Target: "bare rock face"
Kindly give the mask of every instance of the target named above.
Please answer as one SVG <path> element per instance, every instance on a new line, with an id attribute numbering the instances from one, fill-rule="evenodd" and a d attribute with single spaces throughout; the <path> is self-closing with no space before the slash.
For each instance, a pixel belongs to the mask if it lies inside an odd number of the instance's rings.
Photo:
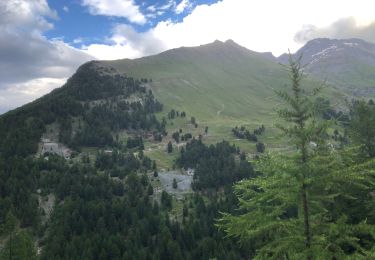
<path id="1" fill-rule="evenodd" d="M 375 95 L 375 44 L 370 43 L 359 39 L 336 39 L 318 38 L 308 42 L 292 56 L 296 59 L 301 57 L 301 63 L 304 67 L 305 71 L 338 87 L 348 91 L 352 94 L 360 96 Z M 283 53 L 277 60 L 284 64 L 288 64 L 288 55 Z"/>

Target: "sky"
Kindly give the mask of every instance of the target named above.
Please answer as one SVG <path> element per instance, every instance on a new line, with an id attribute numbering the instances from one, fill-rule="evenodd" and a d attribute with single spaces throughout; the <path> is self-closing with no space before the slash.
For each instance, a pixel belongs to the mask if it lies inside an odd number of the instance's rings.
<path id="1" fill-rule="evenodd" d="M 0 0 L 0 114 L 29 102 L 63 85 L 66 80 L 82 63 L 95 59 L 108 59 L 135 58 L 155 54 L 173 48 L 184 46 L 195 46 L 212 42 L 217 39 L 223 41 L 231 39 L 249 49 L 260 52 L 270 51 L 276 56 L 288 51 L 295 52 L 309 40 L 320 37 L 337 38 L 359 38 L 375 43 L 375 0 L 211 0 Z"/>

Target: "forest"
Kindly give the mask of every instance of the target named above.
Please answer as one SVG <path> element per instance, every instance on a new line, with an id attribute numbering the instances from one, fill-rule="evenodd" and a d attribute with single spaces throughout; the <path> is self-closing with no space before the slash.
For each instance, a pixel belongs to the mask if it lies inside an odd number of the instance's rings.
<path id="1" fill-rule="evenodd" d="M 347 113 L 333 111 L 324 99 L 319 98 L 322 89 L 307 90 L 303 88 L 303 72 L 298 61 L 290 60 L 291 85 L 288 90 L 276 92 L 285 105 L 277 110 L 281 122 L 276 126 L 294 146 L 293 152 L 284 154 L 263 151 L 250 159 L 240 148 L 225 141 L 208 145 L 200 138 L 185 136 L 186 145 L 178 150 L 175 161 L 176 168 L 195 168 L 192 185 L 193 191 L 178 201 L 173 195 L 158 190 L 150 184 L 157 179 L 158 165 L 144 153 L 144 141 L 140 135 L 129 138 L 125 144 L 118 143 L 113 133 L 121 129 L 152 132 L 165 138 L 165 119 L 160 122 L 154 113 L 162 111 L 163 106 L 143 85 L 147 80 L 138 80 L 128 77 L 111 76 L 112 70 L 101 67 L 101 73 L 92 73 L 92 63 L 82 67 L 77 75 L 69 80 L 66 86 L 52 92 L 47 97 L 0 117 L 0 232 L 0 259 L 210 259 L 375 259 L 375 185 L 375 102 L 360 100 L 351 100 Z M 111 147 L 111 153 L 99 151 L 94 159 L 86 157 L 79 161 L 66 160 L 56 155 L 35 157 L 36 147 L 48 123 L 57 122 L 61 125 L 60 140 L 78 151 L 81 146 Z M 243 127 L 236 127 L 231 131 L 240 138 L 253 141 L 264 133 L 266 127 L 262 126 L 251 132 Z M 54 201 L 53 211 L 47 213 L 39 206 L 47 204 L 51 197 Z M 167 118 L 186 117 L 186 113 L 170 110 Z M 177 143 L 180 139 L 179 132 L 175 132 L 173 138 Z M 196 117 L 191 117 L 191 124 L 197 127 Z"/>

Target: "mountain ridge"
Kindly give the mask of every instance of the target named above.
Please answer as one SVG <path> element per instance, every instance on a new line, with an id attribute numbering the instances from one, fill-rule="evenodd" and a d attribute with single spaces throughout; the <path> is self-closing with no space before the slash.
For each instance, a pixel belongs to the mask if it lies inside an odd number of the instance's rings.
<path id="1" fill-rule="evenodd" d="M 231 104 L 225 99 L 232 98 L 246 106 L 246 97 L 255 96 L 257 91 L 263 96 L 270 96 L 273 92 L 275 77 L 282 78 L 283 72 L 279 65 L 267 59 L 262 54 L 247 49 L 230 40 L 225 42 L 217 41 L 208 44 L 195 47 L 183 47 L 166 51 L 157 55 L 131 60 L 128 59 L 103 62 L 115 68 L 122 73 L 128 73 L 138 78 L 153 78 L 151 88 L 155 91 L 155 95 L 166 104 L 170 104 L 175 107 L 182 103 L 182 107 L 190 106 L 185 99 L 200 100 L 202 95 L 206 95 L 207 99 L 208 109 L 199 108 L 208 112 L 204 117 L 210 117 L 215 116 L 217 111 L 221 108 L 224 102 L 227 107 L 221 115 L 226 115 L 230 112 L 237 113 L 238 107 L 235 109 L 230 109 Z M 212 91 L 222 91 L 222 95 L 212 94 Z M 197 110 L 194 114 L 200 114 Z M 191 98 L 187 97 L 191 94 Z M 212 100 L 209 100 L 211 95 Z"/>
<path id="2" fill-rule="evenodd" d="M 348 94 L 356 96 L 375 95 L 375 44 L 373 44 L 357 38 L 340 40 L 340 39 L 317 38 L 308 42 L 296 52 L 292 54 L 295 59 L 302 53 L 304 53 L 302 62 L 306 67 L 306 71 L 316 78 L 324 81 L 325 80 L 339 89 L 341 88 Z M 205 63 L 204 66 L 211 66 L 220 65 L 215 56 L 232 61 L 231 65 L 239 69 L 247 64 L 241 63 L 242 57 L 251 58 L 255 58 L 254 62 L 260 63 L 271 62 L 275 64 L 279 63 L 286 64 L 288 60 L 288 54 L 283 54 L 278 57 L 273 56 L 271 52 L 256 52 L 243 47 L 230 39 L 225 41 L 214 40 L 214 42 L 194 47 L 181 47 L 168 50 L 154 55 L 133 59 L 120 59 L 111 61 L 107 60 L 98 60 L 90 61 L 95 63 L 119 69 L 121 73 L 134 72 L 140 75 L 139 71 L 145 63 L 152 63 L 163 66 L 168 69 L 167 63 L 172 59 L 176 59 L 183 60 L 187 55 L 197 57 L 204 55 L 211 55 L 212 64 Z M 336 57 L 334 62 L 328 62 L 324 55 L 331 55 L 335 49 L 333 44 L 340 44 L 340 48 L 344 47 L 356 50 L 352 56 L 345 55 L 340 57 Z M 348 59 L 358 52 L 361 57 L 348 62 Z M 341 63 L 355 63 L 352 67 Z M 147 73 L 143 73 L 143 77 L 147 78 Z M 313 55 L 320 58 L 311 59 Z M 191 64 L 195 62 L 190 60 Z M 161 59 L 165 59 L 164 63 Z M 249 70 L 249 74 L 253 73 Z M 172 68 L 175 70 L 179 68 Z"/>
<path id="3" fill-rule="evenodd" d="M 305 71 L 318 78 L 324 80 L 351 95 L 364 97 L 368 95 L 375 96 L 375 44 L 357 38 L 345 39 L 339 39 L 317 38 L 308 42 L 301 48 L 297 52 L 292 55 L 295 60 L 301 57 L 301 62 L 304 67 Z M 283 54 L 276 59 L 283 64 L 288 64 L 288 54 Z"/>

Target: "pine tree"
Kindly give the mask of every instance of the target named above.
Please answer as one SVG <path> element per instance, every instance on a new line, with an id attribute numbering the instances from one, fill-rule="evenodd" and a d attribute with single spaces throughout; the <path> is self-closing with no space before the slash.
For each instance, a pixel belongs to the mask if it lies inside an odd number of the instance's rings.
<path id="1" fill-rule="evenodd" d="M 303 76 L 299 60 L 290 59 L 289 70 L 292 82 L 292 94 L 285 92 L 278 92 L 279 96 L 286 102 L 287 108 L 278 111 L 280 117 L 286 121 L 289 125 L 279 127 L 291 140 L 295 144 L 296 152 L 292 156 L 278 155 L 270 155 L 262 157 L 257 163 L 257 170 L 261 173 L 256 178 L 242 181 L 235 185 L 235 193 L 239 199 L 239 215 L 224 213 L 218 221 L 218 226 L 226 232 L 229 237 L 237 238 L 243 246 L 251 244 L 255 247 L 254 259 L 342 259 L 350 255 L 353 259 L 370 255 L 373 245 L 365 247 L 361 237 L 368 236 L 369 241 L 374 241 L 375 233 L 374 226 L 367 223 L 366 218 L 372 214 L 374 204 L 368 194 L 373 188 L 374 171 L 369 170 L 371 166 L 366 165 L 356 169 L 348 167 L 347 163 L 337 159 L 338 154 L 332 154 L 327 151 L 323 138 L 326 126 L 315 119 L 315 111 L 313 97 L 320 91 L 316 88 L 310 93 L 300 87 Z M 358 220 L 350 219 L 349 205 L 353 203 L 353 197 L 357 204 L 361 199 L 364 204 L 369 203 L 369 208 L 363 211 Z M 317 150 L 310 149 L 309 144 L 312 141 L 318 144 Z"/>
<path id="2" fill-rule="evenodd" d="M 6 242 L 5 247 L 0 250 L 0 259 L 36 259 L 36 252 L 33 240 L 31 236 L 28 232 L 22 231 L 16 233 L 15 229 L 17 220 L 13 215 L 13 214 L 9 212 L 6 217 L 5 222 L 3 229 L 4 233 L 9 236 Z"/>
<path id="3" fill-rule="evenodd" d="M 176 179 L 174 177 L 173 181 L 172 186 L 174 189 L 177 189 L 178 185 Z"/>
<path id="4" fill-rule="evenodd" d="M 36 255 L 36 251 L 33 240 L 31 236 L 28 232 L 24 231 L 21 231 L 16 234 L 12 235 L 5 245 L 5 246 L 0 252 L 0 259 L 31 259 L 29 260 L 37 259 Z"/>
<path id="5" fill-rule="evenodd" d="M 257 152 L 262 153 L 264 153 L 265 149 L 265 147 L 264 143 L 260 142 L 257 142 L 256 147 Z"/>
<path id="6" fill-rule="evenodd" d="M 167 151 L 168 153 L 172 153 L 173 149 L 173 147 L 171 141 L 169 141 L 167 145 Z"/>
<path id="7" fill-rule="evenodd" d="M 375 106 L 367 104 L 364 101 L 360 101 L 353 104 L 352 111 L 352 117 L 350 123 L 350 134 L 352 138 L 355 143 L 360 145 L 361 151 L 365 157 L 369 157 L 371 158 L 375 157 Z"/>

